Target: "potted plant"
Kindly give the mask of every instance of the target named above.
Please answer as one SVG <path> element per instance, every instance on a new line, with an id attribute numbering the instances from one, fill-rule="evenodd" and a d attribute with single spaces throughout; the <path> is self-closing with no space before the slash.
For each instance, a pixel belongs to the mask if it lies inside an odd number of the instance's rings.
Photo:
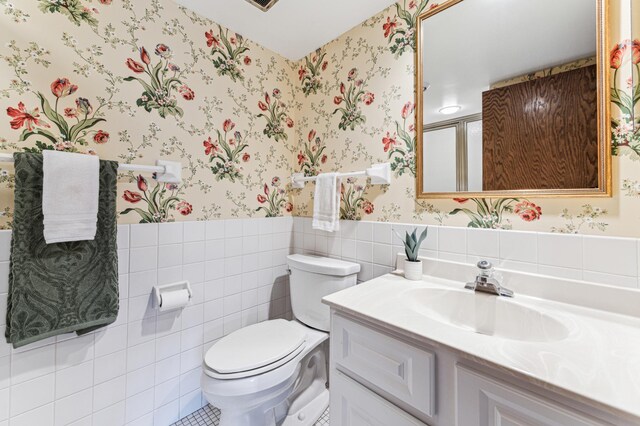
<path id="1" fill-rule="evenodd" d="M 404 275 L 406 279 L 417 281 L 422 279 L 422 261 L 418 259 L 420 247 L 427 235 L 427 228 L 425 228 L 418 238 L 417 233 L 417 227 L 412 233 L 406 232 L 406 236 L 404 239 L 396 233 L 403 242 L 405 249 L 405 253 L 407 257 L 404 268 Z"/>

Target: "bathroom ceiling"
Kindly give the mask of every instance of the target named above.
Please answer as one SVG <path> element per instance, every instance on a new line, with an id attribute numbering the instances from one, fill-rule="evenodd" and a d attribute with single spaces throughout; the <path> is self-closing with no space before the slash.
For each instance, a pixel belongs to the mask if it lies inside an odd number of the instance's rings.
<path id="1" fill-rule="evenodd" d="M 298 60 L 396 2 L 393 0 L 280 0 L 266 13 L 244 0 L 175 0 L 180 4 L 238 33 L 291 60 Z"/>
<path id="2" fill-rule="evenodd" d="M 596 52 L 596 2 L 584 0 L 490 0 L 465 1 L 427 19 L 423 25 L 424 80 L 431 86 L 425 93 L 425 123 L 433 123 L 480 112 L 482 107 L 482 93 L 494 83 L 549 67 L 568 63 L 572 61 L 595 56 Z M 444 115 L 437 110 L 450 105 L 458 105 L 463 108 L 456 114 Z"/>

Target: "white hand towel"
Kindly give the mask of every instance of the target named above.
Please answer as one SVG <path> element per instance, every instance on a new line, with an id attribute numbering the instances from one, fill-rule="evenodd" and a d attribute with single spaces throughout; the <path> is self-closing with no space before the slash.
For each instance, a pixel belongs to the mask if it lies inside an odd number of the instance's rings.
<path id="1" fill-rule="evenodd" d="M 340 204 L 340 180 L 337 173 L 324 173 L 317 176 L 314 199 L 314 211 L 312 225 L 313 229 L 323 230 L 329 232 L 339 231 L 339 220 L 340 216 L 339 212 Z"/>
<path id="2" fill-rule="evenodd" d="M 49 150 L 44 150 L 43 155 L 43 186 L 42 207 L 44 219 L 44 236 L 47 244 L 63 242 L 93 240 L 96 236 L 99 193 L 99 160 L 98 156 L 71 153 Z"/>

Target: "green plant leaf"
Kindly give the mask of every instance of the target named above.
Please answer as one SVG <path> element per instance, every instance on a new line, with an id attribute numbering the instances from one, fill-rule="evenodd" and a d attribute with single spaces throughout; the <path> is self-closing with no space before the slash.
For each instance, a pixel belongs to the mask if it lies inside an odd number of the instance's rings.
<path id="1" fill-rule="evenodd" d="M 425 239 L 427 235 L 427 232 L 428 228 L 426 226 L 425 228 L 421 234 L 418 240 L 417 245 L 417 249 L 419 249 L 422 243 Z"/>
<path id="2" fill-rule="evenodd" d="M 45 129 L 40 129 L 40 128 L 33 131 L 29 131 L 28 129 L 25 129 L 21 134 L 18 140 L 21 142 L 32 136 L 43 136 L 45 137 L 55 144 L 55 143 L 59 142 L 58 141 L 54 135 L 49 131 Z"/>
<path id="3" fill-rule="evenodd" d="M 55 124 L 58 128 L 61 133 L 66 136 L 68 135 L 68 125 L 65 120 L 63 116 L 59 114 L 53 109 L 51 107 L 48 101 L 42 93 L 38 92 L 37 95 L 40 100 L 41 105 L 43 112 L 47 118 Z"/>
<path id="4" fill-rule="evenodd" d="M 74 142 L 77 136 L 84 130 L 88 129 L 92 127 L 97 123 L 107 121 L 102 118 L 91 118 L 89 119 L 83 120 L 71 127 L 69 134 L 69 141 Z"/>
<path id="5" fill-rule="evenodd" d="M 123 211 L 119 214 L 125 215 L 131 212 L 135 212 L 139 214 L 145 222 L 153 222 L 153 216 L 149 214 L 149 213 L 139 208 L 128 208 Z"/>

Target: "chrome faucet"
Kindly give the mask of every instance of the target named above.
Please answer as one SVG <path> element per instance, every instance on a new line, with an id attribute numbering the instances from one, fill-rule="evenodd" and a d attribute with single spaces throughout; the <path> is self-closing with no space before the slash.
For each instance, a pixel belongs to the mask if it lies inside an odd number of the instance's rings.
<path id="1" fill-rule="evenodd" d="M 491 263 L 485 260 L 482 260 L 477 263 L 477 267 L 479 268 L 479 272 L 474 281 L 466 284 L 464 288 L 480 292 L 488 293 L 499 296 L 514 297 L 513 291 L 506 288 L 502 287 Z"/>

